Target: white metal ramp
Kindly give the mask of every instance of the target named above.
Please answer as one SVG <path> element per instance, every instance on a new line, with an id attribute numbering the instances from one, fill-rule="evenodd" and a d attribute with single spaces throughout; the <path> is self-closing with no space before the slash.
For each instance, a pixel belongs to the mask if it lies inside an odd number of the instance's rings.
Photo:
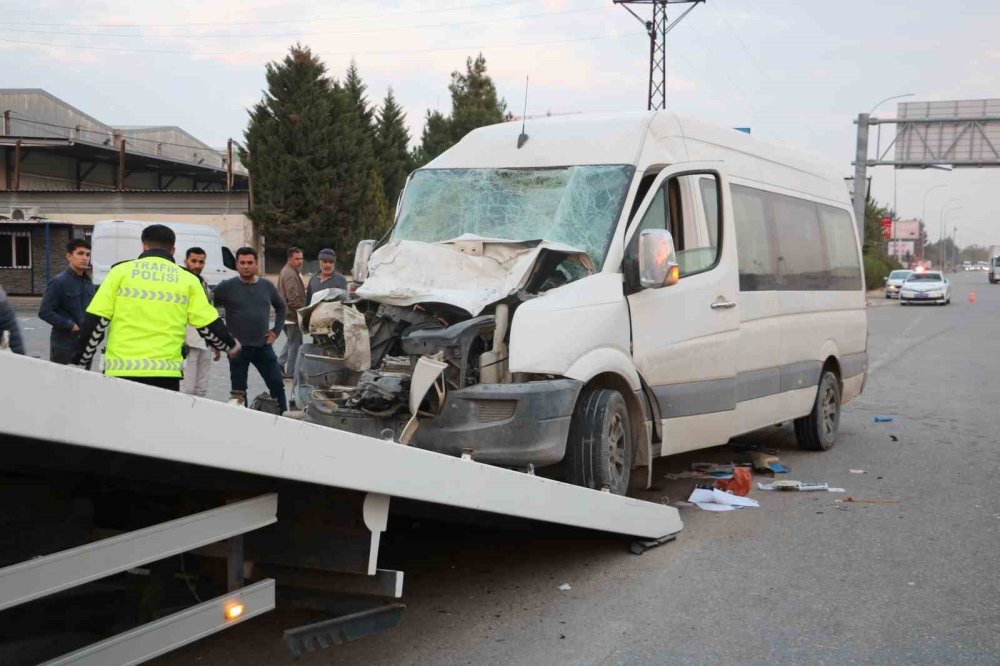
<path id="1" fill-rule="evenodd" d="M 112 378 L 74 368 L 4 353 L 0 358 L 0 433 L 318 484 L 651 539 L 679 532 L 683 527 L 676 508 L 569 485 L 557 481 L 250 410 Z"/>
<path id="2" fill-rule="evenodd" d="M 284 549 L 260 568 L 267 574 L 296 566 L 294 550 L 321 550 L 325 565 L 339 589 L 398 600 L 402 593 L 402 573 L 377 569 L 379 539 L 386 528 L 391 500 L 395 498 L 625 535 L 647 543 L 669 539 L 683 528 L 676 508 L 578 487 L 530 474 L 496 467 L 217 402 L 166 391 L 65 366 L 4 353 L 0 355 L 0 444 L 10 447 L 21 440 L 57 446 L 72 466 L 72 453 L 126 456 L 150 466 L 161 460 L 177 469 L 241 474 L 336 493 L 348 498 L 324 503 L 336 514 L 326 523 L 350 523 L 347 536 L 339 541 L 318 523 L 294 525 L 299 519 L 294 496 L 270 495 L 243 504 L 265 507 L 234 523 L 224 518 L 235 510 L 226 506 L 58 552 L 0 569 L 0 610 L 156 559 L 158 553 L 214 550 L 229 561 L 229 594 L 75 652 L 58 663 L 137 663 L 233 624 L 218 616 L 237 594 L 246 597 L 246 616 L 270 610 L 274 603 L 274 579 L 243 587 L 244 537 L 270 523 L 271 541 Z M 336 619 L 285 634 L 293 653 L 355 636 L 357 625 L 346 628 Z M 386 624 L 389 614 L 354 614 L 373 629 Z M 339 560 L 328 553 L 340 543 L 347 554 Z M 398 620 L 401 604 L 384 607 Z M 280 517 L 284 502 L 289 523 Z M 191 532 L 193 523 L 209 526 Z M 53 582 L 52 571 L 59 571 L 58 585 Z"/>

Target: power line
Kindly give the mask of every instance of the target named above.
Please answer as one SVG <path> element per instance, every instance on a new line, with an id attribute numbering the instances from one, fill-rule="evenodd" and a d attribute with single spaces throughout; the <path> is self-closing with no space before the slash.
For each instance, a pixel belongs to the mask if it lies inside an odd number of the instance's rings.
<path id="1" fill-rule="evenodd" d="M 97 23 L 93 24 L 46 22 L 8 22 L 0 21 L 0 25 L 28 25 L 58 27 L 89 27 L 93 28 L 108 27 L 112 28 L 125 27 L 158 27 L 226 26 L 241 25 L 268 25 L 327 22 L 365 18 L 373 18 L 373 14 L 358 14 L 312 19 L 290 19 L 263 21 L 190 22 L 168 23 Z M 483 9 L 500 6 L 526 5 L 534 0 L 507 0 L 485 3 L 463 5 L 440 9 L 434 8 L 379 13 L 378 18 L 389 16 L 399 16 L 423 14 L 445 13 L 455 11 Z"/>
<path id="2" fill-rule="evenodd" d="M 226 33 L 183 35 L 158 35 L 146 33 L 121 33 L 38 30 L 33 29 L 5 28 L 3 32 L 84 37 L 100 37 L 184 40 L 209 38 L 214 39 L 283 38 L 328 35 L 351 35 L 374 34 L 407 30 L 465 26 L 479 24 L 591 12 L 603 10 L 607 8 L 603 4 L 599 6 L 557 11 L 454 22 L 422 24 L 353 30 L 307 31 L 271 33 Z"/>
<path id="3" fill-rule="evenodd" d="M 611 40 L 634 36 L 631 32 L 617 35 L 588 37 L 571 39 L 487 45 L 474 45 L 412 49 L 368 50 L 354 50 L 334 52 L 323 52 L 327 56 L 350 55 L 399 55 L 434 52 L 457 51 L 481 51 L 491 49 L 501 49 Z M 130 53 L 168 54 L 195 56 L 218 55 L 237 55 L 255 53 L 259 51 L 203 51 L 160 49 L 144 49 L 72 44 L 65 44 L 27 40 L 0 39 L 0 43 L 18 44 L 23 45 Z"/>

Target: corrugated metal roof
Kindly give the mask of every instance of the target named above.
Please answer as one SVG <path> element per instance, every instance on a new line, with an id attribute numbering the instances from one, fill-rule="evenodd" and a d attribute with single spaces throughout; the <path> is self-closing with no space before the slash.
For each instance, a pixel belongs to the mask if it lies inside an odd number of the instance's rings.
<path id="1" fill-rule="evenodd" d="M 16 191 L 8 190 L 0 190 L 0 195 L 33 194 L 139 194 L 165 194 L 169 195 L 178 194 L 192 195 L 191 194 L 205 195 L 209 194 L 248 195 L 248 190 L 236 190 L 228 191 L 224 189 L 195 190 L 181 189 L 169 189 L 165 190 L 153 189 L 133 189 L 119 190 L 111 188 L 107 189 L 89 188 L 79 189 L 36 189 L 22 188 Z"/>

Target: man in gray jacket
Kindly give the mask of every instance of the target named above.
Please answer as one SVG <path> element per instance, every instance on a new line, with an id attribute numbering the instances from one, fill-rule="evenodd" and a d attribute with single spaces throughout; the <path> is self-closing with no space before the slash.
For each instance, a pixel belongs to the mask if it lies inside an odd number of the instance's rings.
<path id="1" fill-rule="evenodd" d="M 297 358 L 302 342 L 302 333 L 298 325 L 297 310 L 305 305 L 306 290 L 300 274 L 304 261 L 303 251 L 296 247 L 290 247 L 287 251 L 287 262 L 280 272 L 278 280 L 278 292 L 285 301 L 287 306 L 284 328 L 286 342 L 283 350 L 278 359 L 286 378 L 294 378 Z"/>

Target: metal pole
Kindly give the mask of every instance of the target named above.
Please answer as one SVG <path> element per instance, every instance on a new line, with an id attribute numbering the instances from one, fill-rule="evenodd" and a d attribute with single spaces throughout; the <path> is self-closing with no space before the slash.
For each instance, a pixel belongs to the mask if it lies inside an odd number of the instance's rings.
<path id="1" fill-rule="evenodd" d="M 10 118 L 11 110 L 5 110 L 3 116 L 3 131 L 5 136 L 10 136 Z"/>
<path id="2" fill-rule="evenodd" d="M 44 225 L 44 235 L 45 257 L 45 284 L 48 285 L 51 278 L 51 260 L 50 229 L 50 225 L 47 221 Z"/>
<path id="3" fill-rule="evenodd" d="M 227 192 L 232 190 L 234 176 L 233 157 L 233 140 L 230 138 L 227 143 Z"/>
<path id="4" fill-rule="evenodd" d="M 926 191 L 923 199 L 922 206 L 921 224 L 923 228 L 919 230 L 920 254 L 920 259 L 924 260 L 923 251 L 923 229 L 926 229 L 926 203 L 928 196 L 933 190 L 942 188 L 943 187 L 947 187 L 947 184 L 940 184 L 930 188 Z"/>
<path id="5" fill-rule="evenodd" d="M 119 163 L 118 186 L 118 191 L 124 191 L 125 187 L 125 158 L 126 142 L 123 136 L 119 144 Z"/>
<path id="6" fill-rule="evenodd" d="M 647 110 L 653 110 L 653 87 L 654 67 L 654 57 L 656 46 L 656 34 L 654 22 L 650 21 L 646 25 L 650 41 L 649 66 L 649 73 L 647 99 Z"/>
<path id="7" fill-rule="evenodd" d="M 21 161 L 21 147 L 22 143 L 20 139 L 18 139 L 15 144 L 14 173 L 14 191 L 19 191 L 20 183 Z"/>
<path id="8" fill-rule="evenodd" d="M 854 211 L 862 248 L 865 240 L 865 216 L 867 193 L 866 189 L 867 177 L 867 159 L 869 131 L 868 122 L 869 114 L 859 113 L 857 120 L 857 134 L 854 181 Z"/>

